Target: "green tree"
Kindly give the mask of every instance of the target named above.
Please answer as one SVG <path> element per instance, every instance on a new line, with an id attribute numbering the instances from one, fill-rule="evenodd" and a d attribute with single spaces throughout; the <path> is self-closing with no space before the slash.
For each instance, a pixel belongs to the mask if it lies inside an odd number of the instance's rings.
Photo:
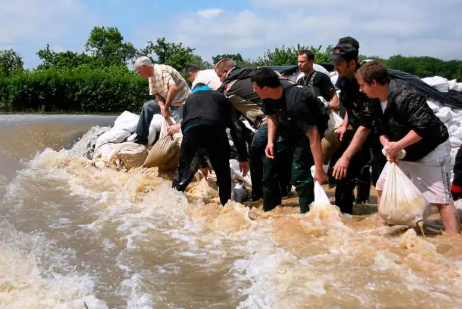
<path id="1" fill-rule="evenodd" d="M 238 54 L 220 54 L 213 57 L 212 56 L 212 60 L 213 64 L 219 63 L 218 62 L 222 59 L 227 58 L 231 59 L 235 61 L 237 65 L 243 65 L 245 62 L 240 53 L 236 53 Z"/>
<path id="2" fill-rule="evenodd" d="M 170 43 L 166 41 L 165 37 L 161 38 L 158 38 L 155 45 L 152 41 L 148 41 L 146 48 L 140 50 L 141 53 L 149 56 L 154 53 L 157 57 L 156 61 L 151 55 L 150 57 L 153 62 L 170 65 L 177 70 L 182 73 L 187 64 L 196 64 L 204 68 L 210 68 L 213 66 L 208 62 L 204 61 L 200 56 L 194 54 L 194 48 L 185 47 L 182 43 L 177 44 L 175 43 Z"/>
<path id="3" fill-rule="evenodd" d="M 85 45 L 86 51 L 90 53 L 90 55 L 94 57 L 96 64 L 100 66 L 117 66 L 126 65 L 129 61 L 133 61 L 138 53 L 137 49 L 130 43 L 124 42 L 124 38 L 116 27 L 94 27 L 91 32 L 90 36 Z"/>
<path id="4" fill-rule="evenodd" d="M 36 68 L 39 70 L 54 68 L 75 68 L 84 65 L 89 65 L 93 64 L 93 58 L 85 53 L 76 53 L 71 51 L 61 52 L 57 53 L 50 49 L 49 43 L 46 48 L 38 51 L 37 54 L 42 61 L 42 63 Z"/>
<path id="5" fill-rule="evenodd" d="M 253 61 L 251 61 L 253 65 L 296 65 L 298 61 L 298 55 L 300 51 L 308 49 L 312 51 L 315 56 L 315 63 L 330 63 L 328 56 L 332 46 L 330 45 L 323 50 L 321 45 L 316 48 L 312 46 L 308 47 L 300 44 L 295 45 L 297 46 L 288 47 L 282 46 L 282 48 L 275 48 L 274 51 L 269 50 L 265 53 L 263 57 L 260 57 Z"/>
<path id="6" fill-rule="evenodd" d="M 0 51 L 0 75 L 8 77 L 20 72 L 24 71 L 22 57 L 13 50 L 9 49 L 10 50 L 6 50 Z"/>

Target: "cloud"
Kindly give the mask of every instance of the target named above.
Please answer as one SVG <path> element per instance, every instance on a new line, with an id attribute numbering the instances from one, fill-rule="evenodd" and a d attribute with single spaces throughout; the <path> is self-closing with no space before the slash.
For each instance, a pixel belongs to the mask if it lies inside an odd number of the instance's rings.
<path id="1" fill-rule="evenodd" d="M 215 17 L 224 11 L 221 9 L 204 9 L 206 10 L 201 10 L 197 11 L 197 15 L 204 18 L 211 18 Z"/>
<path id="2" fill-rule="evenodd" d="M 88 36 L 91 28 L 96 22 L 96 18 L 80 0 L 64 0 L 60 1 L 48 0 L 18 0 L 14 1 L 3 1 L 0 11 L 0 29 L 6 29 L 0 32 L 0 50 L 11 46 L 23 56 L 27 66 L 36 66 L 38 57 L 34 54 L 40 49 L 45 48 L 48 42 L 52 46 L 61 46 L 67 50 L 83 49 L 84 42 L 83 31 L 86 30 L 85 36 Z"/>
<path id="3" fill-rule="evenodd" d="M 429 0 L 391 0 L 387 1 L 375 0 L 356 0 L 354 4 L 346 7 L 344 1 L 336 0 L 327 1 L 309 0 L 250 0 L 251 7 L 235 12 L 230 11 L 220 12 L 220 19 L 211 19 L 205 20 L 199 16 L 192 14 L 174 20 L 175 28 L 170 35 L 174 40 L 181 41 L 187 46 L 196 48 L 196 52 L 206 58 L 222 53 L 240 52 L 243 56 L 253 58 L 264 55 L 265 50 L 283 46 L 292 46 L 298 43 L 309 46 L 313 46 L 335 44 L 340 37 L 351 35 L 360 41 L 362 54 L 375 55 L 386 57 L 397 54 L 410 55 L 425 55 L 448 59 L 460 58 L 462 54 L 461 37 L 462 20 L 457 16 L 462 10 L 462 2 L 454 0 L 442 0 L 437 3 Z"/>
<path id="4" fill-rule="evenodd" d="M 224 1 L 220 3 L 221 8 L 214 7 L 218 2 L 209 1 L 184 3 L 180 9 L 160 4 L 156 1 L 150 2 L 141 10 L 126 1 L 115 1 L 103 6 L 96 1 L 84 0 L 16 0 L 4 2 L 0 8 L 0 29 L 6 29 L 0 33 L 0 49 L 12 48 L 22 55 L 27 65 L 34 66 L 39 63 L 35 53 L 49 43 L 52 48 L 60 46 L 64 50 L 82 51 L 91 30 L 94 26 L 114 26 L 120 30 L 126 41 L 131 42 L 138 48 L 145 47 L 147 41 L 155 41 L 161 37 L 166 37 L 167 41 L 178 43 L 196 49 L 195 53 L 210 61 L 212 56 L 225 53 L 240 53 L 245 58 L 256 58 L 277 47 L 300 45 L 326 46 L 337 43 L 338 37 L 353 36 L 360 42 L 362 54 L 388 57 L 395 54 L 412 55 L 425 55 L 446 59 L 462 58 L 462 20 L 459 16 L 462 9 L 462 1 L 456 0 L 357 0 L 347 5 L 344 0 L 321 1 L 317 0 L 243 0 L 224 7 Z"/>

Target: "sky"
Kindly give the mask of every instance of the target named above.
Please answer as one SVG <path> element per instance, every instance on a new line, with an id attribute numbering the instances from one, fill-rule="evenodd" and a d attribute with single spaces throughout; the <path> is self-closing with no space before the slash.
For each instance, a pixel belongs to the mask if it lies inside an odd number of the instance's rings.
<path id="1" fill-rule="evenodd" d="M 26 66 L 32 68 L 41 62 L 35 53 L 50 44 L 51 49 L 57 52 L 69 50 L 82 53 L 93 26 L 117 27 L 127 42 L 131 42 L 137 48 L 145 47 L 148 40 L 154 42 L 160 37 L 165 37 L 168 42 L 181 43 L 195 49 L 195 53 L 210 62 L 213 55 L 228 53 L 240 53 L 245 58 L 253 59 L 263 55 L 269 49 L 285 46 L 293 46 L 299 43 L 306 46 L 314 46 L 335 44 L 339 37 L 352 36 L 360 41 L 360 54 L 388 57 L 397 54 L 417 56 L 431 56 L 446 60 L 462 58 L 462 0 L 325 0 L 199 0 L 193 1 L 171 0 L 0 0 L 0 50 L 12 49 L 21 55 Z"/>

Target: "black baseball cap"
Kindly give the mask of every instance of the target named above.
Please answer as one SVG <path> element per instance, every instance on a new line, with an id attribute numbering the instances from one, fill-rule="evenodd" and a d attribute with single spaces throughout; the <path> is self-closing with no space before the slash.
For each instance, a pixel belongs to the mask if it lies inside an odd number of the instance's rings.
<path id="1" fill-rule="evenodd" d="M 345 43 L 350 44 L 358 50 L 359 50 L 360 46 L 358 41 L 352 37 L 351 36 L 347 36 L 339 39 L 338 44 Z"/>
<path id="2" fill-rule="evenodd" d="M 358 49 L 354 48 L 356 47 L 351 44 L 347 43 L 340 43 L 331 49 L 331 51 L 329 56 L 330 57 L 328 58 L 334 62 L 350 61 L 357 58 L 358 56 Z"/>

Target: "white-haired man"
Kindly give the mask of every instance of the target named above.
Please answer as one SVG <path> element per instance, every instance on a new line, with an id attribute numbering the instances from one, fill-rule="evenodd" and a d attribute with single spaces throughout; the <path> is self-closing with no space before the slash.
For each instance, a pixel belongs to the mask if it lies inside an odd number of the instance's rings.
<path id="1" fill-rule="evenodd" d="M 177 123 L 182 121 L 182 109 L 186 98 L 192 93 L 186 82 L 177 70 L 170 66 L 162 64 L 154 64 L 147 56 L 141 56 L 135 60 L 135 71 L 149 80 L 149 88 L 150 94 L 156 97 L 154 101 L 150 101 L 144 104 L 141 112 L 139 121 L 137 126 L 135 142 L 140 144 L 147 145 L 148 143 L 149 127 L 154 114 L 161 114 L 168 122 L 171 116 Z"/>

